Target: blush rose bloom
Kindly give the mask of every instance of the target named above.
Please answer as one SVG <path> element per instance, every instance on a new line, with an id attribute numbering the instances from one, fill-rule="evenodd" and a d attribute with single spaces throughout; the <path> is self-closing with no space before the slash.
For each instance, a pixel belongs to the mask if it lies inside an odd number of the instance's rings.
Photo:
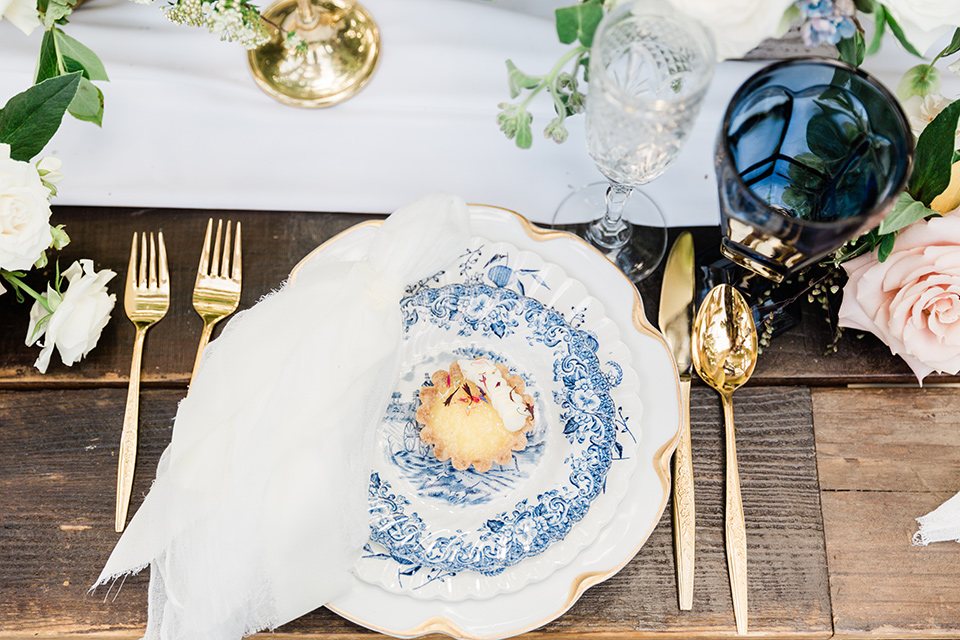
<path id="1" fill-rule="evenodd" d="M 106 284 L 117 274 L 110 270 L 95 271 L 91 260 L 81 260 L 72 264 L 63 274 L 70 284 L 61 297 L 49 284 L 46 299 L 53 312 L 49 313 L 38 300 L 31 309 L 26 344 L 31 346 L 43 337 L 42 350 L 35 364 L 40 373 L 45 373 L 55 346 L 64 364 L 70 366 L 85 356 L 95 347 L 115 305 L 116 294 L 108 294 Z"/>
<path id="2" fill-rule="evenodd" d="M 25 34 L 28 35 L 36 28 L 41 25 L 36 0 L 0 0 L 0 19 L 6 19 Z"/>
<path id="3" fill-rule="evenodd" d="M 30 269 L 39 258 L 42 252 L 50 246 L 52 239 L 49 222 L 51 211 L 49 203 L 50 191 L 43 185 L 35 165 L 11 159 L 9 145 L 0 143 L 0 268 L 11 271 Z"/>
<path id="4" fill-rule="evenodd" d="M 908 364 L 920 382 L 932 371 L 953 374 L 960 372 L 960 208 L 942 217 L 919 221 L 908 227 L 898 235 L 893 251 L 884 263 L 879 263 L 875 252 L 857 257 L 842 265 L 850 278 L 844 288 L 839 317 L 840 326 L 867 331 L 877 336 Z"/>

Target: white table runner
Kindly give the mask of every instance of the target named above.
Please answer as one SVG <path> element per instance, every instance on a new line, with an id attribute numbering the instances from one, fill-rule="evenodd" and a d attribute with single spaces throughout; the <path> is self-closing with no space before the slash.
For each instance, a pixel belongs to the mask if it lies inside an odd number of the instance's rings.
<path id="1" fill-rule="evenodd" d="M 429 192 L 443 190 L 459 194 L 468 201 L 512 208 L 537 221 L 548 221 L 559 202 L 574 188 L 603 179 L 585 152 L 582 116 L 569 119 L 570 139 L 559 146 L 539 134 L 552 116 L 552 102 L 544 95 L 534 105 L 535 142 L 531 150 L 519 150 L 499 132 L 496 123 L 497 103 L 509 100 L 504 62 L 508 57 L 527 73 L 546 73 L 566 48 L 558 43 L 551 19 L 464 0 L 364 0 L 381 29 L 383 60 L 371 84 L 353 99 L 328 110 L 304 110 L 282 105 L 260 91 L 248 70 L 245 50 L 204 31 L 169 23 L 158 6 L 142 6 L 123 0 L 90 0 L 72 16 L 66 32 L 95 51 L 102 58 L 112 82 L 100 84 L 106 100 L 103 129 L 68 117 L 44 153 L 63 158 L 65 178 L 55 204 L 313 211 L 388 212 Z M 692 137 L 673 169 L 645 189 L 660 204 L 670 225 L 707 225 L 719 222 L 713 166 L 713 147 L 721 116 L 734 90 L 763 63 L 728 62 L 720 65 Z M 29 86 L 42 35 L 39 29 L 28 39 L 4 20 L 0 25 L 0 103 Z M 889 42 L 866 66 L 892 87 L 913 61 Z M 546 1 L 542 0 L 532 8 L 543 15 Z"/>

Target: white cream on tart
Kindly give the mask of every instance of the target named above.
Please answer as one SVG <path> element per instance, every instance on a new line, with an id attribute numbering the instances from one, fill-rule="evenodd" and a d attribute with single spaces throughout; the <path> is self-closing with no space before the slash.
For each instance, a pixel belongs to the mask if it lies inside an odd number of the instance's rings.
<path id="1" fill-rule="evenodd" d="M 485 358 L 480 358 L 472 360 L 457 360 L 464 378 L 480 387 L 508 431 L 517 432 L 525 426 L 527 418 L 533 416 L 532 408 L 525 403 L 523 397 L 506 380 L 496 366 Z"/>

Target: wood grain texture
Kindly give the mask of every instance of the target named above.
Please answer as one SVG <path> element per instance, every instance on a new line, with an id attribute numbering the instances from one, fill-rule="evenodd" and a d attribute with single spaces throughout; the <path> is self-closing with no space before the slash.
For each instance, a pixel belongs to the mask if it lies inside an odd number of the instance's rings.
<path id="1" fill-rule="evenodd" d="M 53 223 L 66 225 L 73 241 L 59 256 L 63 269 L 77 258 L 92 258 L 98 268 L 110 268 L 118 274 L 109 287 L 117 296 L 117 306 L 97 348 L 80 364 L 68 369 L 55 355 L 46 375 L 41 375 L 32 367 L 39 349 L 24 346 L 29 311 L 9 294 L 0 298 L 0 388 L 30 388 L 68 385 L 75 387 L 125 386 L 129 376 L 129 362 L 134 334 L 132 324 L 123 316 L 122 299 L 132 232 L 163 229 L 167 244 L 171 274 L 172 300 L 168 315 L 150 331 L 144 353 L 143 384 L 146 388 L 186 386 L 203 324 L 190 303 L 206 222 L 209 217 L 240 220 L 244 229 L 243 290 L 239 309 L 249 308 L 264 295 L 278 287 L 301 258 L 329 238 L 359 222 L 376 217 L 344 214 L 249 212 L 81 207 L 54 207 Z M 839 353 L 823 357 L 832 337 L 819 310 L 808 307 L 800 325 L 780 336 L 761 355 L 751 385 L 844 385 L 849 382 L 908 383 L 916 382 L 908 367 L 871 334 L 859 339 L 851 332 L 841 340 Z M 648 318 L 656 324 L 661 275 L 659 271 L 639 285 Z M 698 251 L 718 245 L 719 231 L 714 227 L 692 228 Z M 53 272 L 52 265 L 40 273 L 32 273 L 27 281 L 39 287 Z M 960 376 L 933 376 L 927 382 L 958 381 Z M 681 231 L 671 228 L 671 241 Z"/>
<path id="2" fill-rule="evenodd" d="M 0 639 L 77 633 L 136 638 L 145 623 L 147 572 L 130 578 L 121 586 L 86 594 L 117 538 L 112 526 L 117 444 L 124 399 L 124 389 L 0 391 L 0 592 Z M 801 388 L 744 389 L 734 397 L 748 540 L 751 633 L 763 637 L 828 637 L 832 630 L 809 393 Z M 695 389 L 692 396 L 692 431 L 697 494 L 698 552 L 693 611 L 681 612 L 677 605 L 670 514 L 670 506 L 641 552 L 616 576 L 592 589 L 566 614 L 530 637 L 613 638 L 669 637 L 713 638 L 735 635 L 722 540 L 722 415 L 718 396 L 708 389 Z M 155 389 L 143 392 L 140 445 L 131 512 L 138 507 L 151 482 L 159 455 L 170 439 L 172 419 L 182 391 Z M 322 608 L 279 629 L 278 636 L 370 637 L 371 633 Z"/>
<path id="3" fill-rule="evenodd" d="M 291 270 L 307 253 L 344 229 L 375 216 L 346 214 L 272 213 L 79 207 L 54 207 L 53 223 L 65 224 L 73 242 L 59 254 L 62 269 L 78 258 L 93 258 L 98 269 L 107 268 L 118 273 L 108 288 L 117 295 L 117 305 L 97 347 L 81 364 L 66 368 L 55 354 L 46 375 L 41 375 L 33 366 L 39 349 L 24 346 L 29 309 L 15 302 L 13 294 L 0 297 L 0 387 L 23 388 L 68 384 L 74 386 L 126 386 L 135 331 L 123 312 L 123 296 L 132 232 L 163 230 L 167 247 L 171 282 L 171 306 L 164 319 L 152 327 L 146 340 L 142 373 L 144 386 L 187 386 L 203 323 L 192 307 L 192 293 L 208 218 L 241 221 L 243 228 L 243 287 L 239 309 L 247 309 L 263 296 L 281 285 Z M 44 275 L 52 279 L 52 264 L 41 273 L 31 273 L 27 282 L 42 288 Z"/>
<path id="4" fill-rule="evenodd" d="M 838 637 L 960 637 L 960 545 L 949 541 L 920 548 L 910 542 L 917 528 L 916 517 L 930 512 L 960 489 L 960 389 L 896 389 L 874 390 L 816 389 L 813 396 L 824 523 L 836 633 Z"/>

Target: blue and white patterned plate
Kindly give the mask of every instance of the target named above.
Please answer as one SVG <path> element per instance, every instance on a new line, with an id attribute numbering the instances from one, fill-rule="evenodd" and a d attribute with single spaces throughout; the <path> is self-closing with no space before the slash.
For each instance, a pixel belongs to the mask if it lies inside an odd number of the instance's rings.
<path id="1" fill-rule="evenodd" d="M 584 518 L 561 541 L 492 577 L 465 570 L 450 578 L 423 579 L 414 587 L 406 580 L 436 571 L 397 562 L 371 541 L 370 554 L 358 563 L 350 589 L 326 605 L 346 618 L 378 632 L 404 638 L 440 633 L 459 638 L 492 640 L 512 636 L 542 626 L 567 611 L 587 589 L 615 575 L 638 551 L 660 519 L 670 491 L 669 463 L 679 430 L 679 386 L 675 364 L 662 336 L 647 322 L 636 288 L 609 261 L 581 240 L 570 235 L 539 230 L 515 213 L 494 207 L 470 206 L 471 223 L 484 242 L 508 242 L 523 255 L 537 256 L 539 264 L 509 263 L 506 270 L 482 269 L 492 256 L 477 261 L 481 282 L 494 286 L 512 283 L 510 288 L 559 311 L 572 327 L 587 329 L 598 336 L 598 359 L 603 363 L 612 360 L 624 363 L 623 380 L 610 391 L 615 404 L 623 409 L 632 438 L 625 432 L 618 433 L 617 442 L 622 448 L 607 470 L 605 491 L 594 500 Z M 377 223 L 363 223 L 330 241 L 305 260 L 362 257 Z M 558 264 L 571 276 L 555 287 L 552 278 L 542 277 L 551 286 L 550 293 L 524 274 L 524 268 L 552 272 Z M 456 264 L 450 272 L 422 285 L 435 288 L 476 277 L 478 273 L 461 278 Z M 607 351 L 610 335 L 629 352 L 624 360 Z M 386 587 L 387 579 L 369 576 L 377 568 L 395 582 L 399 574 L 403 587 Z M 592 537 L 584 533 L 593 526 L 598 532 Z M 542 564 L 557 561 L 556 567 L 543 568 Z M 419 595 L 439 588 L 439 595 Z M 496 594 L 486 598 L 493 583 Z M 582 320 L 575 309 L 584 306 Z"/>
<path id="2" fill-rule="evenodd" d="M 595 538 L 624 494 L 620 485 L 607 490 L 608 468 L 623 457 L 623 440 L 635 442 L 629 425 L 638 423 L 641 408 L 634 394 L 621 392 L 626 377 L 629 389 L 637 378 L 616 325 L 607 319 L 601 304 L 563 270 L 509 244 L 475 237 L 468 250 L 450 267 L 410 289 L 401 304 L 405 328 L 401 372 L 378 441 L 379 456 L 370 485 L 371 543 L 357 570 L 362 579 L 421 598 L 484 598 L 542 579 L 567 562 Z M 419 390 L 436 370 L 448 368 L 453 360 L 480 356 L 502 363 L 523 378 L 535 404 L 535 427 L 523 452 L 516 452 L 510 464 L 481 473 L 473 469 L 458 472 L 449 461 L 440 462 L 419 438 L 420 426 L 415 419 Z M 588 518 L 599 495 L 604 497 L 604 506 Z M 522 571 L 506 571 L 521 563 Z"/>

